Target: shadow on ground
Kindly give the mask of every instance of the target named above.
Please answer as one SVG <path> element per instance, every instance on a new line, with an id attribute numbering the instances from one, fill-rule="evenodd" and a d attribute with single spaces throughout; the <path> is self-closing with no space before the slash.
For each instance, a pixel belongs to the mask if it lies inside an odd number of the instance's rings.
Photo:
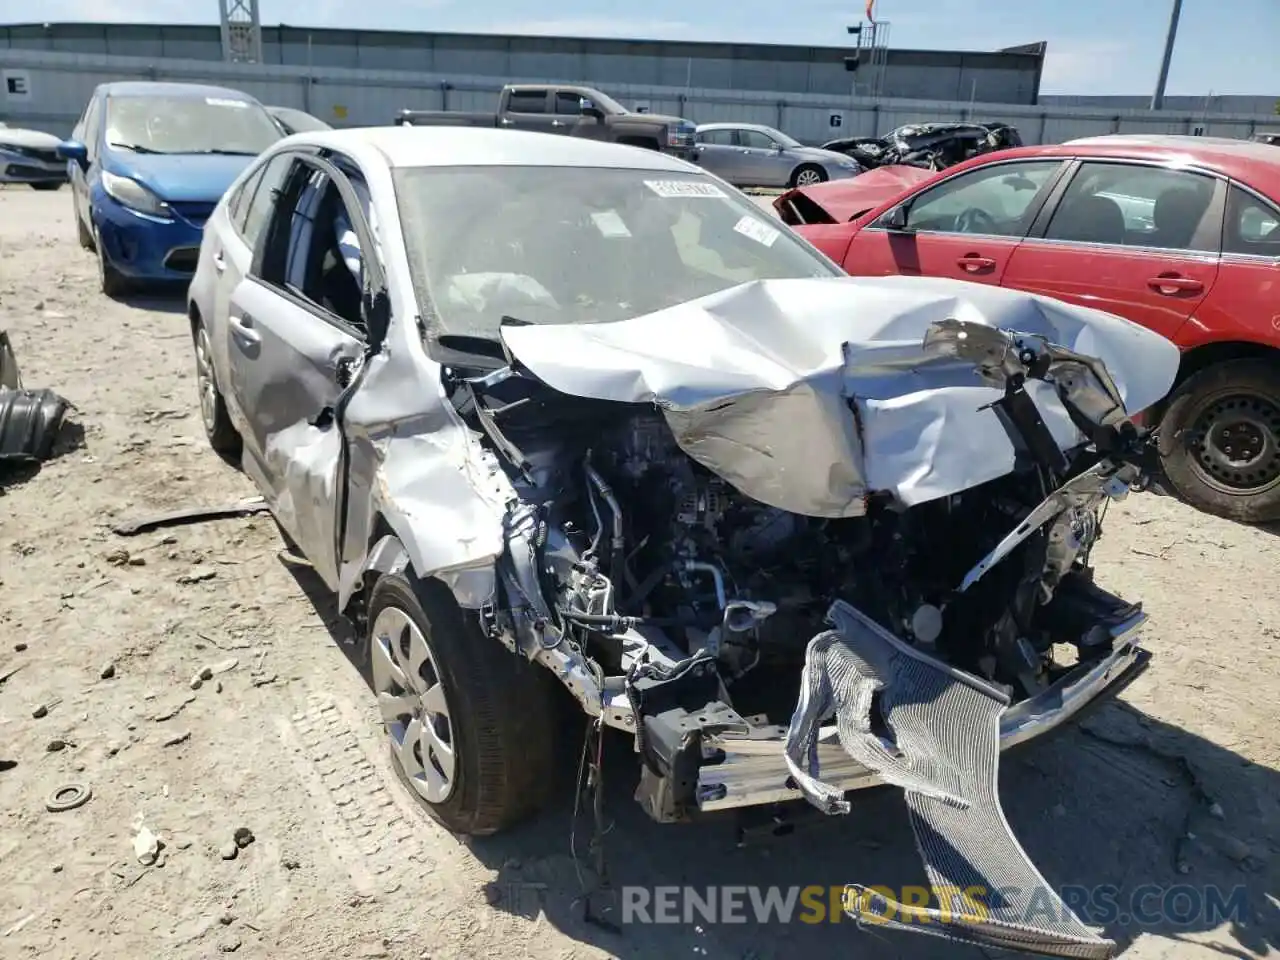
<path id="1" fill-rule="evenodd" d="M 1144 935 L 1170 941 L 1193 940 L 1226 958 L 1265 955 L 1280 945 L 1280 911 L 1268 894 L 1280 885 L 1273 859 L 1280 850 L 1280 774 L 1119 702 L 1104 707 L 1073 731 L 1006 757 L 1000 778 L 1005 811 L 1018 838 L 1051 886 L 1068 897 L 1085 890 L 1094 902 L 1070 901 L 1085 922 L 1101 927 L 1124 954 Z M 795 902 L 791 922 L 755 922 L 749 893 L 742 897 L 741 921 L 712 923 L 696 913 L 673 924 L 624 923 L 618 932 L 583 921 L 583 892 L 592 889 L 591 816 L 585 800 L 574 816 L 585 719 L 566 719 L 557 796 L 536 820 L 504 835 L 467 841 L 475 856 L 498 875 L 484 892 L 493 909 L 530 917 L 542 914 L 564 934 L 620 957 L 697 956 L 758 959 L 804 956 L 896 957 L 911 960 L 995 956 L 935 937 L 881 930 L 860 930 L 831 906 L 846 882 L 901 888 L 926 882 L 899 791 L 879 788 L 857 795 L 851 816 L 831 819 L 812 814 L 806 804 L 791 804 L 793 832 L 777 838 L 728 813 L 689 825 L 659 825 L 649 820 L 632 798 L 639 772 L 628 738 L 607 735 L 604 756 L 605 863 L 615 895 L 593 900 L 624 920 L 622 887 L 691 887 L 704 896 L 708 887 L 755 887 L 762 899 L 772 887 L 785 899 L 791 889 L 818 888 Z M 333 597 L 310 569 L 291 564 L 294 576 L 367 684 L 360 647 L 337 611 Z M 759 811 L 752 821 L 768 820 L 772 811 Z"/>
<path id="2" fill-rule="evenodd" d="M 173 314 L 185 314 L 187 310 L 186 299 L 187 286 L 183 284 L 165 284 L 147 288 L 145 291 L 134 291 L 119 297 L 119 302 L 134 309 Z"/>

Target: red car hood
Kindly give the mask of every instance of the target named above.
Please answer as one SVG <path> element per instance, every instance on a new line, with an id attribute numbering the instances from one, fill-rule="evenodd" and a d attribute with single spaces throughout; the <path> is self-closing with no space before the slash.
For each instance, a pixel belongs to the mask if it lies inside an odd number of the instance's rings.
<path id="1" fill-rule="evenodd" d="M 793 226 L 804 224 L 847 222 L 884 203 L 922 181 L 935 175 L 932 171 L 912 166 L 891 165 L 873 169 L 850 179 L 831 181 L 811 186 L 794 188 L 780 195 L 773 203 L 783 222 Z"/>

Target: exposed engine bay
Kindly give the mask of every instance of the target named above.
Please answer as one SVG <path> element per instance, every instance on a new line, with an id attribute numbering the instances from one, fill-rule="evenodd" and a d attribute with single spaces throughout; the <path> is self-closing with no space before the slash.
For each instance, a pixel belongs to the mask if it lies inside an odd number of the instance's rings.
<path id="1" fill-rule="evenodd" d="M 1054 444 L 1017 375 L 1007 379 L 1005 402 L 986 416 L 1003 418 L 1027 452 L 1018 470 L 973 488 L 909 507 L 872 492 L 856 516 L 821 518 L 778 509 L 747 496 L 682 450 L 659 406 L 567 397 L 514 364 L 487 375 L 454 380 L 455 406 L 489 443 L 521 495 L 511 514 L 502 593 L 490 611 L 491 631 L 558 673 L 587 709 L 619 729 L 634 730 L 659 794 L 646 804 L 657 819 L 679 819 L 715 801 L 681 766 L 702 764 L 701 741 L 718 733 L 775 731 L 792 717 L 807 647 L 838 600 L 851 605 L 899 639 L 1001 689 L 1015 705 L 1044 692 L 1066 675 L 1113 653 L 1122 626 L 1142 617 L 1139 610 L 1094 585 L 1089 560 L 1107 502 L 1140 481 L 1145 440 L 1118 410 L 1090 411 L 1100 440 L 1066 457 Z M 965 343 L 960 325 L 936 326 L 935 342 Z M 1026 350 L 1022 359 L 1044 370 L 1049 357 Z"/>
<path id="2" fill-rule="evenodd" d="M 1146 615 L 1095 584 L 1089 560 L 1108 504 L 1143 483 L 1156 458 L 1152 442 L 1127 416 L 1122 391 L 1102 361 L 1046 338 L 994 326 L 1003 292 L 992 297 L 985 320 L 934 319 L 914 348 L 891 326 L 889 336 L 825 350 L 821 317 L 787 313 L 785 288 L 763 285 L 730 292 L 665 316 L 672 329 L 721 341 L 693 365 L 658 332 L 660 321 L 503 332 L 506 365 L 493 372 L 450 370 L 445 381 L 455 407 L 510 483 L 504 553 L 497 562 L 498 590 L 479 615 L 491 637 L 555 673 L 599 729 L 605 725 L 631 733 L 642 764 L 636 799 L 659 822 L 801 798 L 828 815 L 851 812 L 847 792 L 882 781 L 902 788 L 924 866 L 940 904 L 922 909 L 930 926 L 902 922 L 904 906 L 854 883 L 845 888 L 848 915 L 971 943 L 1066 957 L 1110 958 L 1116 945 L 1081 923 L 1064 903 L 1052 923 L 1028 919 L 1029 893 L 986 903 L 948 903 L 937 890 L 1035 890 L 1043 881 L 1012 833 L 996 792 L 1000 751 L 1056 727 L 1140 675 L 1149 658 L 1135 639 Z M 1177 350 L 1153 340 L 1150 382 L 1125 381 L 1132 397 L 1166 390 Z M 1081 327 L 1094 344 L 1149 335 L 1093 313 Z M 1020 301 L 1026 319 L 1069 334 L 1068 317 L 1046 301 Z M 921 451 L 905 396 L 927 405 L 929 445 Z M 939 392 L 910 389 L 925 369 Z M 896 292 L 890 280 L 861 288 Z M 603 829 L 596 789 L 597 837 Z"/>

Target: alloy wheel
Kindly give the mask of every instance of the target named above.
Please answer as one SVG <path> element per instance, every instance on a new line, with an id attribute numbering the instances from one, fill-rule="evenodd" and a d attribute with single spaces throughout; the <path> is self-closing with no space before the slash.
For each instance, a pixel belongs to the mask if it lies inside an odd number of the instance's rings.
<path id="1" fill-rule="evenodd" d="M 424 801 L 434 805 L 446 801 L 453 791 L 457 773 L 454 734 L 447 697 L 433 655 L 420 629 L 403 610 L 391 605 L 381 611 L 373 624 L 370 648 L 371 670 L 379 707 L 395 758 L 407 780 Z"/>
<path id="2" fill-rule="evenodd" d="M 815 185 L 822 182 L 821 176 L 816 170 L 810 169 L 800 171 L 797 175 L 796 180 L 797 186 L 808 186 Z"/>
<path id="3" fill-rule="evenodd" d="M 217 427 L 217 392 L 213 372 L 210 343 L 206 329 L 201 324 L 197 332 L 195 348 L 196 357 L 197 386 L 203 423 L 208 432 L 213 433 Z"/>

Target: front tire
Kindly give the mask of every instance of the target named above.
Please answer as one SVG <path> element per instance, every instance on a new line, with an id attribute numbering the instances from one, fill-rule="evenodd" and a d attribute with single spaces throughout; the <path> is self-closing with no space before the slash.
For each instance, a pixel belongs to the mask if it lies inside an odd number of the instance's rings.
<path id="1" fill-rule="evenodd" d="M 233 464 L 237 463 L 242 451 L 242 440 L 228 414 L 224 400 L 217 386 L 209 337 L 203 322 L 197 319 L 193 332 L 196 366 L 197 389 L 202 422 L 211 448 L 224 459 Z"/>
<path id="2" fill-rule="evenodd" d="M 543 804 L 551 787 L 553 767 L 552 732 L 554 702 L 540 669 L 484 633 L 474 612 L 462 610 L 446 586 L 438 580 L 410 580 L 394 573 L 382 577 L 373 588 L 368 611 L 368 651 L 373 681 L 390 746 L 393 766 L 409 791 L 436 820 L 455 833 L 477 836 L 497 833 L 533 815 Z"/>
<path id="3" fill-rule="evenodd" d="M 77 213 L 76 217 L 77 235 L 78 243 L 84 250 L 95 251 L 95 242 L 94 237 Z"/>
<path id="4" fill-rule="evenodd" d="M 110 263 L 99 233 L 95 231 L 93 235 L 93 246 L 96 251 L 100 288 L 103 294 L 112 299 L 118 299 L 130 293 L 131 285 L 127 278 Z"/>
<path id="5" fill-rule="evenodd" d="M 803 164 L 794 171 L 791 177 L 790 186 L 794 188 L 799 187 L 811 186 L 828 181 L 828 175 L 822 167 L 812 164 Z"/>
<path id="6" fill-rule="evenodd" d="M 37 182 L 29 184 L 32 189 L 38 191 L 55 191 L 61 188 L 62 182 L 53 181 L 51 182 Z"/>
<path id="7" fill-rule="evenodd" d="M 1207 513 L 1244 523 L 1260 523 L 1280 520 L 1280 364 L 1263 359 L 1241 359 L 1216 364 L 1189 377 L 1174 393 L 1159 425 L 1159 448 L 1165 473 L 1172 486 L 1188 502 Z"/>

